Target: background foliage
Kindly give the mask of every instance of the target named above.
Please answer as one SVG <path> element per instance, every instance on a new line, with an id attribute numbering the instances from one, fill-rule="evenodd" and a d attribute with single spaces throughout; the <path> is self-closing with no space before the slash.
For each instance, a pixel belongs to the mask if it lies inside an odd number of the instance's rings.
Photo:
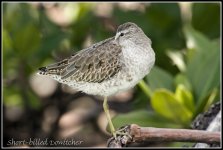
<path id="1" fill-rule="evenodd" d="M 11 139 L 21 140 L 30 138 L 49 138 L 55 140 L 63 138 L 72 138 L 81 139 L 85 142 L 81 146 L 104 146 L 108 137 L 101 127 L 100 117 L 102 113 L 102 103 L 99 97 L 90 96 L 80 93 L 71 94 L 61 86 L 54 85 L 46 89 L 53 89 L 47 96 L 40 95 L 37 89 L 47 86 L 47 79 L 42 79 L 33 85 L 33 77 L 39 67 L 55 62 L 89 45 L 114 35 L 117 26 L 128 21 L 137 23 L 151 39 L 156 55 L 156 63 L 150 74 L 144 78 L 144 82 L 140 82 L 133 91 L 128 91 L 127 101 L 123 101 L 123 96 L 111 97 L 110 108 L 117 114 L 113 119 L 116 127 L 128 124 L 135 123 L 144 126 L 179 128 L 189 128 L 191 122 L 199 113 L 204 111 L 213 103 L 220 100 L 220 3 L 104 3 L 54 3 L 48 4 L 32 3 L 3 3 L 3 27 L 2 31 L 3 43 L 3 116 L 4 146 L 10 146 L 6 143 Z M 75 128 L 75 133 L 71 127 L 68 135 L 62 136 L 66 127 L 62 128 L 65 123 Z M 69 112 L 73 112 L 70 120 L 63 119 Z M 77 112 L 78 108 L 83 108 L 85 114 Z M 151 146 L 151 142 L 141 146 Z M 72 118 L 77 122 L 71 122 Z M 68 121 L 63 124 L 63 120 Z"/>

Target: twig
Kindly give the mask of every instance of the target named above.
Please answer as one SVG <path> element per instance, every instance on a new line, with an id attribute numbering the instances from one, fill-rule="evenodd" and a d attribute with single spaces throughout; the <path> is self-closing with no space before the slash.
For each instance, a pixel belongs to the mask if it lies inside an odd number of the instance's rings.
<path id="1" fill-rule="evenodd" d="M 121 130 L 122 130 L 123 134 L 118 136 L 117 141 L 113 138 L 109 140 L 108 145 L 109 147 L 116 146 L 120 146 L 120 147 L 124 146 L 129 143 L 134 142 L 156 141 L 169 142 L 191 142 L 212 143 L 219 143 L 220 141 L 220 132 L 213 132 L 197 130 L 183 129 L 171 129 L 161 128 L 145 127 L 141 127 L 135 124 L 131 124 L 133 125 L 123 127 Z M 129 137 L 131 136 L 132 138 Z"/>
<path id="2" fill-rule="evenodd" d="M 163 141 L 168 142 L 172 141 L 181 142 L 195 142 L 212 143 L 216 143 L 220 142 L 220 132 L 213 132 L 197 130 L 183 129 L 168 129 L 162 128 L 144 127 L 140 127 L 137 125 L 133 124 L 132 126 L 131 124 L 131 129 L 130 135 L 132 135 L 134 140 L 134 141 L 138 142 L 147 140 L 150 141 Z"/>

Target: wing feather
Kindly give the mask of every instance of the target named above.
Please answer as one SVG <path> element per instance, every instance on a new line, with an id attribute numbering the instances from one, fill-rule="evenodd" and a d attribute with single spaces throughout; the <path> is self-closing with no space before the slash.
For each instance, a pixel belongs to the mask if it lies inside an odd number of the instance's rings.
<path id="1" fill-rule="evenodd" d="M 121 53 L 121 47 L 117 44 L 114 41 L 114 37 L 113 37 L 111 38 L 110 38 L 95 44 L 92 46 L 74 54 L 72 56 L 61 61 L 50 65 L 46 67 L 43 67 L 39 68 L 40 72 L 39 71 L 40 74 L 49 75 L 56 75 L 60 76 L 62 80 L 67 80 L 79 82 L 81 81 L 88 82 L 97 82 L 99 83 L 113 76 L 120 71 L 122 65 L 120 61 Z"/>

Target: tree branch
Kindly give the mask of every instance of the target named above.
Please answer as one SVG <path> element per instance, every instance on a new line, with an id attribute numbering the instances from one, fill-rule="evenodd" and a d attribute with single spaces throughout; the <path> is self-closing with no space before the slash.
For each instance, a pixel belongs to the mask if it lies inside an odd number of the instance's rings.
<path id="1" fill-rule="evenodd" d="M 171 129 L 161 128 L 145 127 L 141 127 L 135 124 L 131 124 L 133 125 L 126 126 L 121 129 L 120 129 L 123 134 L 118 136 L 116 140 L 113 138 L 109 139 L 108 144 L 109 147 L 122 147 L 129 143 L 134 142 L 156 141 L 171 142 L 191 142 L 212 143 L 220 143 L 220 132 L 214 132 L 197 130 L 183 129 Z"/>
<path id="2" fill-rule="evenodd" d="M 162 141 L 169 142 L 173 141 L 180 142 L 196 142 L 211 143 L 220 142 L 220 132 L 211 132 L 198 130 L 180 129 L 168 129 L 162 128 L 144 127 L 140 127 L 137 125 L 133 124 L 132 126 L 131 124 L 131 130 L 130 134 L 134 137 L 134 141 L 138 142 L 146 140 L 151 141 Z"/>

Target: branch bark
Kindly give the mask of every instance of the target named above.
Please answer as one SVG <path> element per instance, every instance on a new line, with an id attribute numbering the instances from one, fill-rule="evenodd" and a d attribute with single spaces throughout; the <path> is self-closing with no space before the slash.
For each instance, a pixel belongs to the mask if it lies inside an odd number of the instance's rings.
<path id="1" fill-rule="evenodd" d="M 191 142 L 212 143 L 220 143 L 220 132 L 214 132 L 198 130 L 182 129 L 171 129 L 161 128 L 145 127 L 141 127 L 135 124 L 133 124 L 129 126 L 126 126 L 121 129 L 123 134 L 119 135 L 116 140 L 112 137 L 108 142 L 108 146 L 111 147 L 122 147 L 129 143 L 134 142 L 156 141 L 169 142 Z"/>
<path id="2" fill-rule="evenodd" d="M 143 140 L 154 141 L 162 141 L 169 142 L 173 141 L 180 142 L 193 142 L 212 143 L 216 143 L 220 142 L 220 132 L 211 132 L 198 130 L 182 129 L 168 129 L 162 128 L 144 127 L 140 127 L 137 125 L 133 124 L 132 126 L 131 124 L 131 130 L 130 134 L 132 135 L 134 141 L 136 142 L 145 141 Z"/>

